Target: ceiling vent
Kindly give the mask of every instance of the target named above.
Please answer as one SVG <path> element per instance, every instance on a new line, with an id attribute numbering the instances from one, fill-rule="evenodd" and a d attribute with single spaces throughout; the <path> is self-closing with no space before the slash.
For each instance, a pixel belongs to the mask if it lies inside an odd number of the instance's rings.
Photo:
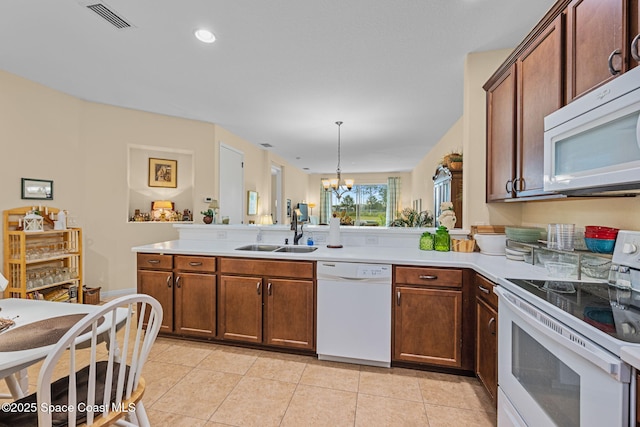
<path id="1" fill-rule="evenodd" d="M 128 21 L 120 16 L 111 9 L 104 3 L 100 2 L 90 2 L 83 5 L 94 12 L 99 16 L 118 29 L 122 29 L 131 28 L 132 26 Z"/>
<path id="2" fill-rule="evenodd" d="M 273 146 L 271 144 L 267 143 L 266 143 L 259 144 L 265 148 L 272 148 Z"/>

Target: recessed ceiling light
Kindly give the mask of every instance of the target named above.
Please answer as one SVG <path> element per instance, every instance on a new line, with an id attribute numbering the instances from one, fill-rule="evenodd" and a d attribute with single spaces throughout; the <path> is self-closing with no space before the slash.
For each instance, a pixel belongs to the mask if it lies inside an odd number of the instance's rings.
<path id="1" fill-rule="evenodd" d="M 194 32 L 195 37 L 199 40 L 205 43 L 211 43 L 215 42 L 216 38 L 214 34 L 210 31 L 206 29 L 199 29 Z"/>

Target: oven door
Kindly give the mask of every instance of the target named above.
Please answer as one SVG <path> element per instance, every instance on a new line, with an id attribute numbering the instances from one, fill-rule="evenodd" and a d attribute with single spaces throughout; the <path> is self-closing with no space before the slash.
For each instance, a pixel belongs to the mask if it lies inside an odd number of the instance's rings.
<path id="1" fill-rule="evenodd" d="M 499 317 L 498 350 L 499 358 L 498 377 L 499 389 L 510 405 L 498 406 L 498 420 L 516 420 L 512 413 L 514 409 L 523 422 L 530 426 L 624 426 L 628 425 L 630 368 L 621 360 L 531 305 L 499 286 L 496 291 L 499 297 Z M 511 407 L 510 416 L 500 416 Z M 504 424 L 518 425 L 517 421 Z"/>

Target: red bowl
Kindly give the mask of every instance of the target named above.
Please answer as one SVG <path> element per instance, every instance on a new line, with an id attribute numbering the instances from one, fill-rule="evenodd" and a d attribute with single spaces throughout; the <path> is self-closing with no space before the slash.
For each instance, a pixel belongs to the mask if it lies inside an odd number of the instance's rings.
<path id="1" fill-rule="evenodd" d="M 585 233 L 589 233 L 593 232 L 600 233 L 612 233 L 616 235 L 618 234 L 619 229 L 610 227 L 598 226 L 586 226 L 585 229 Z"/>
<path id="2" fill-rule="evenodd" d="M 613 240 L 617 238 L 617 234 L 605 233 L 585 233 L 585 237 L 588 238 L 593 238 L 609 240 Z"/>

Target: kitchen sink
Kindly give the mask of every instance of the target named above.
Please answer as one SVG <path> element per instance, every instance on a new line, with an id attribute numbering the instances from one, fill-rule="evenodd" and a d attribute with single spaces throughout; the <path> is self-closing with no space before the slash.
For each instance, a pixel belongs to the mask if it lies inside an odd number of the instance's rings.
<path id="1" fill-rule="evenodd" d="M 252 245 L 248 245 L 236 248 L 235 250 L 252 251 L 257 251 L 270 252 L 274 251 L 279 248 L 281 247 L 277 245 L 257 244 L 250 244 Z"/>
<path id="2" fill-rule="evenodd" d="M 282 246 L 275 250 L 275 252 L 280 252 L 301 253 L 308 253 L 317 250 L 317 247 L 305 246 Z"/>

